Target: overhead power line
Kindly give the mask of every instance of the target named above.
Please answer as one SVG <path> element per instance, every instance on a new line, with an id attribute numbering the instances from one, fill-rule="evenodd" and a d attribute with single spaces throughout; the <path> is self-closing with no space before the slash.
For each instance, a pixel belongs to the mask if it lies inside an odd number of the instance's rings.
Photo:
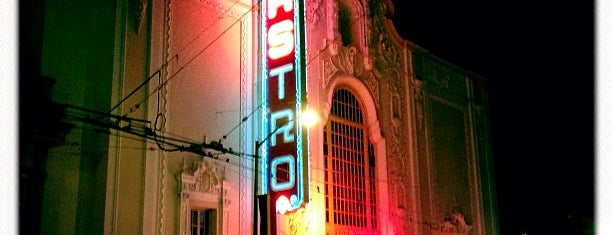
<path id="1" fill-rule="evenodd" d="M 248 10 L 241 15 L 224 30 L 220 34 L 213 38 L 211 42 L 205 46 L 200 50 L 191 58 L 182 65 L 175 71 L 167 77 L 165 81 L 160 84 L 150 93 L 144 97 L 144 99 L 136 103 L 133 107 L 129 109 L 131 113 L 131 111 L 135 110 L 143 103 L 149 99 L 149 97 L 158 92 L 165 86 L 182 71 L 216 42 L 247 15 L 247 14 L 255 9 L 261 4 L 261 0 L 260 0 Z M 156 74 L 161 75 L 160 71 L 165 68 L 166 68 L 170 61 L 174 60 L 179 58 L 179 54 L 183 52 L 187 47 L 182 50 L 173 56 L 160 67 L 154 74 L 150 76 L 131 92 L 119 102 L 109 110 L 109 114 L 123 103 L 131 96 L 139 90 L 153 78 Z M 202 35 L 208 28 L 207 26 L 201 33 L 196 36 L 196 38 Z M 230 9 L 234 7 L 235 3 L 230 8 Z M 129 113 L 124 114 L 129 116 Z M 223 13 L 224 15 L 227 11 Z"/>
<path id="2" fill-rule="evenodd" d="M 180 138 L 160 135 L 151 127 L 151 121 L 120 116 L 97 111 L 69 104 L 59 104 L 66 107 L 65 121 L 70 123 L 75 122 L 84 123 L 105 129 L 111 129 L 143 138 L 154 141 L 162 150 L 169 151 L 191 152 L 206 157 L 213 157 L 213 154 L 207 150 L 213 150 L 225 154 L 240 156 L 244 155 L 224 147 L 221 142 L 215 141 L 198 143 Z"/>

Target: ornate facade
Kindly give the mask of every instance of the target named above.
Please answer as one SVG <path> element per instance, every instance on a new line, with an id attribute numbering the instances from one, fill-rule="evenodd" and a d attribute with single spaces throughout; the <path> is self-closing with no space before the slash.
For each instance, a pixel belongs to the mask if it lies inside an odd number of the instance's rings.
<path id="1" fill-rule="evenodd" d="M 261 31 L 261 1 L 227 0 L 96 1 L 100 6 L 46 0 L 40 74 L 57 79 L 54 100 L 130 119 L 120 119 L 121 129 L 105 129 L 91 124 L 75 123 L 82 126 L 68 135 L 68 145 L 50 148 L 45 170 L 50 176 L 45 182 L 40 233 L 135 234 L 196 234 L 200 231 L 212 230 L 213 234 L 251 234 L 253 230 L 255 143 L 261 135 L 260 92 L 262 36 Z M 285 215 L 276 215 L 280 234 L 498 234 L 497 217 L 487 110 L 487 80 L 446 62 L 398 35 L 391 18 L 395 13 L 391 0 L 306 0 L 305 4 L 306 58 L 308 107 L 320 113 L 320 123 L 309 130 L 309 200 L 303 208 Z M 188 140 L 194 143 L 214 143 L 225 150 L 203 147 L 197 151 L 163 142 L 172 139 Z M 138 127 L 131 120 L 147 120 L 142 125 L 148 138 L 126 134 L 126 129 Z M 96 47 L 91 40 L 100 40 L 102 47 Z M 65 14 L 68 8 L 79 14 Z"/>

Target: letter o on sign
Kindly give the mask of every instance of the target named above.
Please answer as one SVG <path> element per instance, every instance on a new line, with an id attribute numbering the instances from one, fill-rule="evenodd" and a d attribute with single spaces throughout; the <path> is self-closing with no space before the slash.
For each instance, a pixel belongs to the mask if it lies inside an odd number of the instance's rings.
<path id="1" fill-rule="evenodd" d="M 274 159 L 271 163 L 271 180 L 270 185 L 273 191 L 280 191 L 290 189 L 294 187 L 296 178 L 295 173 L 295 160 L 294 156 L 290 155 L 284 155 Z M 288 170 L 289 170 L 288 174 L 289 178 L 287 182 L 278 182 L 277 173 L 278 166 L 282 164 L 289 164 Z"/>

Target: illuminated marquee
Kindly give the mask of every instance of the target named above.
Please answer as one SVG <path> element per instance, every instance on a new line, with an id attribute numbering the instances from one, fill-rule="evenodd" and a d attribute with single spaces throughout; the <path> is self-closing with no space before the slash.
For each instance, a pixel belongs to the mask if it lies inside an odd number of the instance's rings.
<path id="1" fill-rule="evenodd" d="M 264 170 L 263 181 L 264 188 L 270 196 L 272 210 L 283 214 L 288 211 L 292 211 L 302 206 L 308 199 L 308 180 L 306 138 L 307 133 L 298 118 L 306 103 L 305 93 L 306 89 L 304 54 L 305 53 L 303 27 L 303 0 L 264 0 L 262 4 L 262 21 L 264 25 L 262 35 L 263 76 L 262 93 L 264 110 L 262 118 L 264 130 L 261 135 L 264 137 L 273 132 L 263 149 L 263 156 L 266 156 L 267 166 Z"/>

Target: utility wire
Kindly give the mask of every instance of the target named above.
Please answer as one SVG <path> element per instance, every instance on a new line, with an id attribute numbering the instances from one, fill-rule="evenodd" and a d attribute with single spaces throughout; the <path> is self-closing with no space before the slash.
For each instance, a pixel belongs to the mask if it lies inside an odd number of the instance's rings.
<path id="1" fill-rule="evenodd" d="M 217 22 L 213 22 L 208 26 L 201 31 L 191 40 L 178 52 L 168 60 L 164 62 L 161 67 L 157 69 L 155 73 L 150 76 L 125 97 L 114 106 L 107 112 L 110 113 L 120 106 L 124 102 L 130 97 L 147 84 L 151 79 L 155 77 L 155 75 L 161 76 L 161 70 L 167 67 L 170 62 L 179 58 L 179 54 L 182 54 L 189 46 L 192 43 L 212 26 Z M 224 12 L 218 16 L 217 21 L 221 19 L 223 15 L 230 11 L 239 1 L 236 1 Z M 234 26 L 232 25 L 230 28 Z"/>
<path id="2" fill-rule="evenodd" d="M 229 134 L 230 134 L 236 129 L 249 119 L 252 115 L 253 114 L 263 106 L 263 103 L 258 106 L 258 107 L 254 109 L 246 116 L 242 118 L 240 123 L 233 127 L 227 134 L 223 135 L 223 139 L 225 140 Z"/>
<path id="3" fill-rule="evenodd" d="M 77 124 L 86 124 L 82 122 L 77 122 L 75 127 L 83 130 L 96 132 L 100 133 L 119 137 L 138 141 L 142 141 L 144 139 L 134 137 L 134 135 L 130 134 L 127 135 L 120 131 L 109 132 L 105 130 L 93 128 L 88 128 Z M 221 159 L 218 156 L 224 153 L 208 153 L 203 157 L 208 157 L 216 161 L 222 162 L 229 165 L 233 166 L 237 168 L 241 168 L 244 170 L 251 171 L 254 169 L 251 167 L 243 166 L 232 163 L 229 158 Z M 130 149 L 148 151 L 164 151 L 163 149 L 151 147 L 145 147 L 147 148 L 139 147 L 128 147 L 124 145 L 117 146 L 108 146 L 116 149 Z M 149 139 L 145 139 L 146 142 L 152 144 L 156 144 L 156 142 Z M 72 143 L 71 146 L 80 146 L 80 144 L 76 143 Z M 230 168 L 229 169 L 236 172 L 234 169 Z M 239 157 L 245 157 L 244 155 Z"/>
<path id="4" fill-rule="evenodd" d="M 175 72 L 170 76 L 161 84 L 149 94 L 142 100 L 132 107 L 136 109 L 129 108 L 133 111 L 137 109 L 143 103 L 148 100 L 150 96 L 161 90 L 161 88 L 165 86 L 174 78 L 197 58 L 205 51 L 216 42 L 226 33 L 238 23 L 243 18 L 249 13 L 253 11 L 261 2 L 261 0 L 259 0 L 257 5 L 252 6 L 249 10 L 244 13 L 235 21 L 231 24 L 222 32 L 216 37 L 207 45 L 203 48 L 194 56 L 190 59 L 184 64 Z"/>
<path id="5" fill-rule="evenodd" d="M 141 101 L 128 110 L 130 113 L 139 108 L 141 104 L 147 100 L 151 96 L 157 92 L 179 73 L 188 65 L 190 64 L 222 36 L 238 22 L 247 15 L 246 14 L 253 11 L 253 9 L 261 4 L 261 0 L 242 15 L 225 30 L 219 35 L 208 45 L 201 50 L 192 58 L 165 81 L 161 84 Z M 160 74 L 160 70 L 166 67 L 169 62 L 173 60 L 178 58 L 178 55 L 188 48 L 186 45 L 183 49 L 169 60 L 158 70 L 150 77 L 142 83 L 133 91 L 126 97 L 111 109 L 109 113 L 115 109 L 128 98 L 141 88 L 153 78 L 155 74 Z M 320 51 L 312 57 L 306 62 L 306 67 L 320 55 L 322 51 Z M 207 27 L 202 31 L 193 39 L 189 42 L 191 43 L 198 37 L 202 35 L 210 27 Z M 359 18 L 353 20 L 352 23 L 354 23 L 368 15 L 363 13 Z M 402 70 L 398 72 L 402 75 L 411 75 Z M 233 8 L 236 3 L 234 3 L 229 9 Z M 228 8 L 221 16 L 229 11 Z M 130 114 L 127 112 L 126 116 Z M 469 99 L 467 96 L 465 99 Z"/>
<path id="6" fill-rule="evenodd" d="M 153 141 L 161 141 L 177 148 L 177 151 L 195 151 L 198 155 L 203 153 L 200 151 L 196 151 L 192 148 L 199 145 L 203 148 L 209 148 L 218 150 L 238 156 L 245 156 L 254 157 L 257 155 L 235 152 L 230 149 L 223 148 L 220 142 L 212 142 L 209 144 L 203 143 L 201 144 L 176 138 L 161 136 L 155 134 L 151 135 L 146 135 L 150 133 L 139 133 L 127 132 L 141 137 L 149 139 L 153 138 Z M 222 36 L 226 33 L 250 12 L 262 3 L 259 0 L 258 3 L 253 6 L 235 21 L 209 44 L 202 49 L 159 86 L 135 106 L 137 108 L 151 96 L 157 92 L 184 69 L 184 68 L 190 64 Z M 168 63 L 174 59 L 178 58 L 178 54 L 183 53 L 187 46 L 169 60 L 161 68 L 145 81 L 126 97 L 111 109 L 109 113 L 116 108 L 145 84 L 156 75 L 160 74 L 160 70 L 167 66 Z M 224 139 L 251 116 L 255 111 L 261 107 L 261 105 L 247 116 L 243 118 L 239 124 L 223 136 Z M 318 58 L 324 50 L 321 50 L 307 61 L 306 66 Z M 124 132 L 126 127 L 112 126 L 103 126 L 109 128 L 116 129 Z M 353 23 L 367 16 L 367 14 L 362 14 L 356 19 L 352 21 Z M 196 38 L 202 35 L 207 29 L 205 29 L 197 35 Z M 401 70 L 399 74 L 407 75 L 405 71 Z M 92 120 L 84 119 L 83 121 L 89 122 Z M 174 141 L 181 144 L 177 144 L 172 141 Z M 149 128 L 144 130 L 151 130 Z"/>
<path id="7" fill-rule="evenodd" d="M 110 113 L 109 114 L 118 107 L 130 97 L 134 94 L 141 88 L 145 85 L 156 75 L 161 76 L 161 72 L 160 74 L 161 69 L 165 68 L 169 62 L 168 60 L 167 62 L 163 64 L 161 68 L 157 70 L 154 74 L 150 76 L 137 87 L 119 102 L 106 113 Z"/>
<path id="8" fill-rule="evenodd" d="M 142 100 L 130 108 L 128 113 L 124 115 L 128 115 L 132 112 L 138 109 L 140 105 L 150 98 L 154 94 L 160 91 L 162 87 L 166 86 L 167 84 L 187 66 L 190 64 L 212 45 L 219 40 L 219 38 L 229 31 L 233 27 L 242 19 L 249 13 L 253 11 L 257 7 L 261 4 L 261 0 L 259 0 L 257 3 L 244 13 L 235 21 L 231 24 L 220 34 L 215 38 L 206 46 L 202 49 L 182 66 L 173 74 L 161 84 L 157 87 L 149 94 Z M 159 74 L 159 71 L 167 65 L 172 59 L 176 59 L 180 53 L 184 52 L 187 46 L 174 56 L 159 69 L 155 74 Z M 320 55 L 322 51 L 320 51 L 312 57 L 306 62 L 306 67 Z M 150 80 L 154 76 L 151 76 L 129 95 L 130 96 L 134 93 Z M 356 22 L 362 18 L 366 16 L 366 14 L 362 14 L 359 18 L 353 20 L 352 23 Z M 128 98 L 126 96 L 119 104 L 115 105 L 111 111 L 117 107 Z M 196 38 L 203 34 L 207 29 L 208 27 L 205 29 L 196 36 Z M 191 40 L 194 41 L 195 39 Z"/>
<path id="9" fill-rule="evenodd" d="M 136 119 L 132 119 L 115 115 L 107 114 L 83 108 L 73 105 L 63 105 L 70 109 L 75 109 L 80 112 L 76 114 L 68 111 L 64 114 L 68 122 L 74 121 L 87 124 L 106 129 L 112 129 L 116 130 L 139 137 L 154 141 L 162 150 L 169 151 L 178 151 L 191 152 L 203 156 L 211 156 L 211 153 L 205 151 L 205 149 L 211 149 L 226 154 L 241 156 L 231 149 L 224 148 L 222 144 L 214 141 L 209 143 L 197 143 L 179 138 L 169 137 L 156 134 L 150 126 L 132 126 L 131 121 L 135 120 L 140 122 L 144 122 L 150 125 L 150 122 Z M 126 126 L 121 126 L 119 120 L 127 120 L 128 122 Z M 162 147 L 161 143 L 174 148 L 173 149 L 169 149 Z M 95 118 L 90 116 L 95 114 Z"/>
<path id="10" fill-rule="evenodd" d="M 444 225 L 440 222 L 432 222 L 436 220 L 429 219 L 425 219 L 421 215 L 420 220 L 412 221 L 409 223 L 414 224 L 418 224 L 428 226 L 430 229 L 442 231 Z M 224 160 L 216 158 L 214 154 L 207 153 L 203 155 L 198 152 L 198 154 L 212 159 L 218 161 L 246 170 L 252 171 L 254 169 L 252 168 L 239 165 L 229 162 L 229 158 Z M 113 148 L 122 149 L 126 148 L 147 151 L 153 151 L 158 150 L 165 151 L 162 149 L 147 148 L 137 147 L 115 146 Z M 126 132 L 120 129 L 118 133 L 113 133 L 102 131 L 102 132 L 110 135 L 114 135 L 120 137 L 127 138 L 135 140 L 142 140 L 119 134 L 120 133 L 128 133 L 132 135 L 136 135 L 131 132 Z M 316 183 L 325 185 L 326 184 L 325 180 L 313 180 L 311 177 L 309 180 L 309 185 Z M 95 123 L 83 122 L 78 122 L 82 124 L 87 123 L 96 126 L 101 127 L 97 125 L 100 121 L 97 119 L 89 118 Z M 348 174 L 344 172 L 336 172 L 335 175 L 340 176 L 345 176 L 354 177 L 354 174 Z M 319 187 L 309 187 L 309 190 L 314 192 L 316 189 L 316 192 L 324 194 L 325 192 L 320 191 Z M 77 120 L 81 120 L 88 117 L 82 117 L 70 115 L 66 115 L 70 118 L 73 118 Z M 78 128 L 85 130 L 96 131 L 100 131 L 96 129 L 88 128 L 77 125 Z M 316 168 L 309 165 L 310 170 L 317 170 L 326 171 L 330 169 Z M 378 182 L 384 182 L 388 183 L 388 180 L 378 180 L 377 177 L 373 177 Z M 70 105 L 70 107 L 76 108 L 80 110 L 87 110 L 83 109 Z M 149 141 L 150 141 L 150 138 L 144 137 Z M 262 171 L 262 169 L 257 169 L 258 171 Z M 73 153 L 74 156 L 78 153 Z M 249 155 L 247 154 L 239 154 L 242 155 Z M 141 137 L 143 136 L 137 135 Z"/>
<path id="11" fill-rule="evenodd" d="M 240 157 L 245 156 L 255 157 L 255 155 L 234 152 L 225 148 L 219 143 L 196 143 L 176 138 L 157 135 L 150 128 L 146 127 L 139 131 L 135 130 L 130 126 L 122 127 L 117 124 L 104 122 L 97 119 L 93 119 L 87 116 L 83 117 L 82 116 L 66 115 L 69 117 L 81 122 L 91 124 L 95 126 L 117 130 L 121 132 L 137 136 L 159 144 L 160 142 L 171 146 L 176 147 L 176 151 L 183 151 L 195 153 L 202 156 L 212 156 L 211 154 L 203 151 L 203 149 L 210 148 L 221 152 L 235 155 Z M 168 61 L 156 72 L 142 83 L 133 91 L 110 110 L 106 114 L 90 110 L 85 109 L 71 105 L 67 105 L 68 107 L 91 113 L 101 117 L 115 118 L 119 120 L 130 122 L 140 122 L 150 124 L 150 121 L 145 120 L 133 119 L 122 116 L 110 115 L 111 112 L 124 102 L 147 83 L 156 75 L 160 75 L 160 70 L 167 66 Z M 246 15 L 242 16 L 227 29 L 224 31 L 208 45 L 204 48 L 162 84 L 160 86 L 164 86 L 174 77 L 198 57 L 223 35 Z M 318 52 L 315 56 L 310 58 L 306 65 L 308 65 L 317 58 L 322 52 Z M 259 107 L 243 118 L 238 126 L 249 118 Z M 161 89 L 159 87 L 145 98 L 145 100 Z M 224 139 L 238 127 L 235 127 L 227 133 L 229 134 L 223 135 Z M 317 168 L 309 166 L 311 170 L 327 170 L 325 169 Z M 323 183 L 325 182 L 311 180 L 309 182 Z M 430 225 L 433 223 L 425 222 L 423 224 Z M 338 174 L 346 175 L 350 175 L 343 172 Z M 245 167 L 233 164 L 231 164 L 237 167 Z M 399 73 L 406 75 L 403 70 Z M 253 6 L 247 13 L 253 10 Z M 141 104 L 144 100 L 138 103 Z"/>
<path id="12" fill-rule="evenodd" d="M 141 119 L 130 118 L 125 116 L 114 115 L 109 113 L 105 113 L 90 109 L 81 107 L 75 105 L 67 104 L 59 104 L 64 106 L 67 108 L 71 108 L 82 112 L 94 114 L 99 116 L 100 117 L 117 118 L 115 119 L 132 122 L 130 121 L 145 123 L 149 123 L 150 125 L 150 121 Z"/>
<path id="13" fill-rule="evenodd" d="M 178 138 L 167 137 L 154 134 L 148 127 L 140 130 L 136 129 L 129 125 L 122 127 L 112 121 L 104 119 L 101 120 L 100 116 L 93 118 L 87 115 L 79 115 L 66 113 L 67 121 L 75 121 L 79 124 L 89 124 L 102 129 L 98 129 L 82 127 L 77 125 L 80 129 L 94 131 L 102 133 L 135 140 L 140 140 L 144 139 L 149 143 L 155 144 L 160 141 L 163 143 L 176 148 L 176 151 L 189 152 L 197 154 L 204 157 L 209 157 L 218 160 L 214 155 L 223 154 L 230 154 L 239 157 L 264 157 L 258 155 L 239 152 L 235 152 L 230 149 L 226 149 L 217 142 L 203 143 L 198 143 Z M 112 115 L 90 110 L 94 114 L 98 115 L 102 114 L 109 118 L 127 119 L 125 117 Z M 88 110 L 74 105 L 66 105 L 67 107 L 76 109 L 82 112 Z M 326 171 L 330 169 L 320 168 L 309 165 L 309 169 L 313 170 Z M 346 172 L 336 172 L 335 175 L 346 176 L 355 176 Z M 282 125 L 275 130 L 271 132 L 262 143 L 266 141 L 269 137 L 277 131 Z M 315 183 L 324 183 L 324 181 L 312 180 L 311 178 L 308 182 Z M 203 151 L 209 149 L 216 150 L 217 154 Z M 106 130 L 106 128 L 117 130 L 118 133 L 113 133 Z M 380 182 L 390 182 L 387 180 L 380 180 L 376 177 L 373 178 Z M 226 158 L 226 163 L 230 164 L 237 167 L 244 167 L 228 162 Z M 130 137 L 131 136 L 141 137 L 141 139 Z M 156 150 L 151 148 L 146 148 L 146 150 Z M 258 169 L 262 174 L 264 169 Z M 245 167 L 248 170 L 254 170 L 251 168 Z M 129 134 L 130 135 L 122 135 L 119 133 Z M 160 148 L 159 150 L 168 151 Z"/>

